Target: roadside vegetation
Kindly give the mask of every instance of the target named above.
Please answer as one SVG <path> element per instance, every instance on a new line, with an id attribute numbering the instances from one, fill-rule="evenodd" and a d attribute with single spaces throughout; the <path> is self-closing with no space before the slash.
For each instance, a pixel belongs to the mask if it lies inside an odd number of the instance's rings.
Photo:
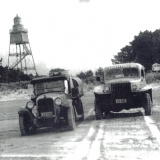
<path id="1" fill-rule="evenodd" d="M 134 41 L 129 42 L 129 44 L 119 50 L 121 51 L 116 54 L 118 55 L 114 55 L 113 59 L 111 60 L 113 64 L 127 63 L 131 63 L 133 62 L 142 64 L 146 69 L 147 74 L 146 75 L 146 80 L 147 84 L 157 83 L 157 85 L 160 81 L 160 73 L 158 73 L 152 72 L 152 65 L 155 63 L 160 63 L 160 29 L 158 29 L 153 32 L 147 30 L 143 32 L 140 32 L 139 35 L 135 36 L 133 40 Z M 8 66 L 4 67 L 0 65 L 0 92 L 9 92 L 7 91 L 18 92 L 16 91 L 22 89 L 26 90 L 30 80 L 33 78 L 38 76 L 39 75 L 34 76 L 31 74 L 29 75 L 25 74 L 19 70 L 17 70 L 9 69 Z M 85 71 L 81 71 L 75 76 L 78 76 L 83 81 L 84 85 L 84 90 L 88 91 L 93 89 L 95 85 L 100 84 L 96 82 L 96 76 L 101 76 L 99 77 L 103 78 L 103 69 L 104 68 L 100 67 L 94 72 L 91 70 Z M 49 74 L 52 74 L 52 72 L 62 71 L 65 69 L 60 68 L 56 68 L 50 70 Z"/>

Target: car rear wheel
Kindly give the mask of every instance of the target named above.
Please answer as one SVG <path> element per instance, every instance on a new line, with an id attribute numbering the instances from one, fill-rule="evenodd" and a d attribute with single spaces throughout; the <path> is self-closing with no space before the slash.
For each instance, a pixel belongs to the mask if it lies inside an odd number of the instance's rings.
<path id="1" fill-rule="evenodd" d="M 151 111 L 152 104 L 150 94 L 148 93 L 146 93 L 146 103 L 144 108 L 145 110 L 145 115 L 151 115 L 152 112 Z"/>
<path id="2" fill-rule="evenodd" d="M 84 110 L 83 105 L 81 99 L 79 99 L 79 104 L 81 115 L 82 115 L 81 120 L 85 121 L 84 120 Z"/>
<path id="3" fill-rule="evenodd" d="M 80 114 L 81 116 L 81 118 L 79 119 L 84 120 L 84 110 L 83 105 L 81 99 L 76 99 L 74 100 L 73 101 L 73 106 L 75 107 L 74 110 L 75 108 L 79 116 Z M 77 121 L 77 116 L 76 119 Z"/>
<path id="4" fill-rule="evenodd" d="M 73 107 L 74 106 L 72 106 L 68 108 L 67 114 L 68 118 L 68 122 L 69 130 L 73 131 L 73 129 L 74 131 L 76 127 L 75 118 L 75 113 Z"/>
<path id="5" fill-rule="evenodd" d="M 96 101 L 95 104 L 95 112 L 96 120 L 101 120 L 103 117 L 101 109 L 101 107 L 96 104 Z"/>
<path id="6" fill-rule="evenodd" d="M 19 116 L 19 123 L 21 135 L 24 136 L 31 134 L 33 134 L 35 132 L 35 128 L 33 124 L 29 115 L 28 114 L 24 114 L 24 115 Z"/>

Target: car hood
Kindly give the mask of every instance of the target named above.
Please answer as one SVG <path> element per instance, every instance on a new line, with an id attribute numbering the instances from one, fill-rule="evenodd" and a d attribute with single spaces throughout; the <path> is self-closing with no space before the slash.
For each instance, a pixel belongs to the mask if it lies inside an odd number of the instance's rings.
<path id="1" fill-rule="evenodd" d="M 61 98 L 62 100 L 62 105 L 68 107 L 71 105 L 71 98 L 65 94 L 63 93 L 59 93 L 56 92 L 52 93 L 46 93 L 42 95 L 39 95 L 36 100 L 36 103 L 39 101 L 37 100 L 49 98 L 53 99 L 54 102 L 56 98 Z"/>

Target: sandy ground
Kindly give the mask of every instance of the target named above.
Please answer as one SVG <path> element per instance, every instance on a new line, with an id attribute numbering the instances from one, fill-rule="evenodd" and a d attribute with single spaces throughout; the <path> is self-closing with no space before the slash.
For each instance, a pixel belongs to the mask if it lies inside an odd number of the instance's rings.
<path id="1" fill-rule="evenodd" d="M 152 116 L 144 116 L 144 109 L 132 109 L 128 111 L 124 110 L 118 113 L 110 113 L 104 120 L 98 121 L 95 120 L 95 114 L 93 104 L 94 96 L 92 91 L 86 92 L 82 99 L 85 110 L 85 121 L 77 121 L 77 127 L 75 131 L 69 131 L 65 125 L 60 128 L 48 128 L 38 129 L 34 135 L 22 137 L 19 130 L 18 118 L 18 114 L 17 112 L 20 106 L 25 105 L 29 98 L 25 91 L 16 93 L 13 95 L 1 95 L 0 108 L 1 108 L 0 117 L 0 159 L 11 160 L 29 160 L 36 159 L 51 160 L 55 159 L 58 160 L 65 159 L 72 160 L 70 159 L 83 160 L 128 160 L 132 159 L 137 160 L 159 160 L 160 154 L 160 133 L 159 131 L 160 127 L 160 117 L 159 95 L 160 89 L 159 85 L 155 84 L 153 86 L 155 101 L 156 105 L 152 108 L 153 112 Z"/>

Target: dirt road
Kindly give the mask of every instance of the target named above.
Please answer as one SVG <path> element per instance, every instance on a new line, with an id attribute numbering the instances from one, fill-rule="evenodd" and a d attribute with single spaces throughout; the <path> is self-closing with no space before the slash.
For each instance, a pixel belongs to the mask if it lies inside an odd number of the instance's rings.
<path id="1" fill-rule="evenodd" d="M 77 127 L 75 131 L 68 131 L 68 129 L 64 127 L 59 128 L 61 129 L 46 128 L 37 130 L 36 134 L 29 136 L 22 137 L 20 134 L 18 122 L 18 116 L 17 112 L 20 106 L 25 104 L 26 100 L 16 101 L 0 102 L 1 113 L 0 114 L 0 159 L 10 160 L 37 159 L 45 159 L 43 160 L 54 159 L 58 160 L 61 159 L 66 159 L 70 160 L 72 159 L 95 160 L 99 159 L 103 160 L 138 159 L 159 159 L 160 145 L 160 120 L 159 115 L 160 111 L 160 107 L 157 103 L 153 108 L 153 112 L 152 116 L 144 116 L 143 109 L 125 111 L 118 113 L 110 113 L 106 119 L 96 122 L 93 109 L 93 92 L 88 92 L 82 99 L 85 110 L 85 121 L 82 122 L 80 121 L 77 122 Z"/>

